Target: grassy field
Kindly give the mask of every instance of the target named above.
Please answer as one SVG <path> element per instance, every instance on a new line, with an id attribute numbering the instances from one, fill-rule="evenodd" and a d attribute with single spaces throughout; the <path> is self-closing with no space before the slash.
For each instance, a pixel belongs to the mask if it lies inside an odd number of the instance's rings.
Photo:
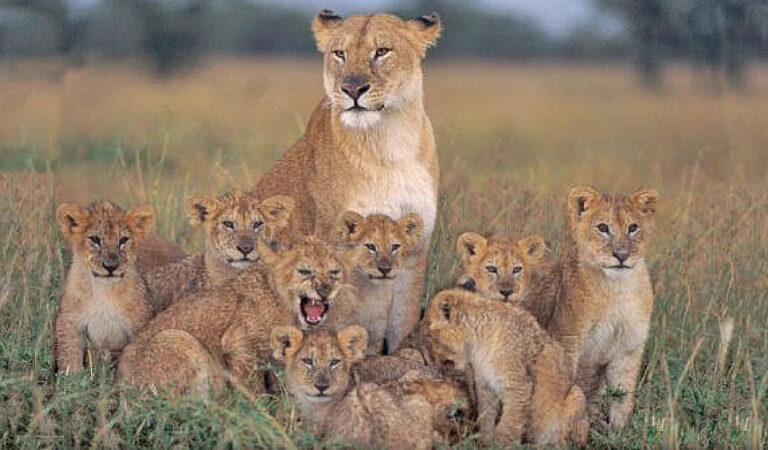
<path id="1" fill-rule="evenodd" d="M 647 344 L 633 421 L 623 432 L 605 435 L 593 431 L 590 444 L 609 447 L 765 447 L 768 443 L 768 107 L 768 68 L 755 69 L 748 93 L 723 93 L 684 69 L 672 69 L 663 93 L 646 93 L 637 87 L 631 72 L 622 67 L 427 63 L 425 79 L 427 110 L 433 120 L 443 172 L 440 209 L 426 291 L 427 297 L 453 281 L 458 269 L 454 238 L 468 230 L 517 236 L 540 232 L 558 248 L 564 226 L 565 193 L 570 185 L 586 182 L 600 189 L 628 191 L 643 186 L 660 190 L 662 205 L 649 258 L 656 299 L 650 338 Z M 235 391 L 210 400 L 168 399 L 113 386 L 111 370 L 101 365 L 78 377 L 52 377 L 50 348 L 53 315 L 61 293 L 69 257 L 52 217 L 57 202 L 110 198 L 126 206 L 147 200 L 159 210 L 157 233 L 180 242 L 189 252 L 200 249 L 202 241 L 183 216 L 183 201 L 191 192 L 215 192 L 232 187 L 249 188 L 302 132 L 310 112 L 321 97 L 320 61 L 283 60 L 216 61 L 173 80 L 155 80 L 131 65 L 92 66 L 67 72 L 51 62 L 0 66 L 0 268 L 0 448 L 51 446 L 312 446 L 316 440 L 295 426 L 296 410 L 285 397 L 254 397 Z"/>

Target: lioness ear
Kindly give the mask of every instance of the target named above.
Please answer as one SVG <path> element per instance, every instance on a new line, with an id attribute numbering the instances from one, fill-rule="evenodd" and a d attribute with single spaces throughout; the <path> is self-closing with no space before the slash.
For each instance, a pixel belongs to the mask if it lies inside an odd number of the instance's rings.
<path id="1" fill-rule="evenodd" d="M 270 336 L 270 346 L 272 350 L 273 359 L 285 363 L 286 359 L 294 355 L 298 350 L 303 340 L 303 335 L 301 331 L 295 327 L 291 326 L 278 326 L 273 329 Z"/>
<path id="2" fill-rule="evenodd" d="M 368 334 L 365 328 L 357 325 L 352 325 L 338 332 L 337 339 L 343 353 L 352 361 L 362 360 L 364 357 L 364 352 L 368 344 Z"/>
<path id="3" fill-rule="evenodd" d="M 397 222 L 402 231 L 414 242 L 420 240 L 424 225 L 423 221 L 419 215 L 415 213 L 410 213 L 403 217 Z"/>
<path id="4" fill-rule="evenodd" d="M 195 196 L 190 198 L 188 202 L 188 215 L 190 219 L 190 223 L 193 225 L 199 225 L 209 220 L 216 212 L 221 205 L 217 199 L 204 195 L 202 196 Z"/>
<path id="5" fill-rule="evenodd" d="M 652 215 L 656 213 L 659 193 L 654 189 L 647 189 L 635 192 L 630 198 L 631 203 L 644 214 L 648 215 Z"/>
<path id="6" fill-rule="evenodd" d="M 570 189 L 568 196 L 568 205 L 573 221 L 578 221 L 584 213 L 591 208 L 600 197 L 600 193 L 591 187 L 583 186 L 577 186 Z"/>
<path id="7" fill-rule="evenodd" d="M 324 53 L 328 50 L 328 46 L 334 30 L 335 30 L 343 23 L 343 18 L 339 15 L 328 9 L 324 9 L 317 14 L 312 24 L 312 29 L 316 42 L 317 47 L 319 51 Z"/>
<path id="8" fill-rule="evenodd" d="M 544 258 L 547 252 L 548 248 L 546 241 L 541 236 L 535 235 L 521 240 L 518 245 L 522 251 L 536 261 L 538 261 Z"/>
<path id="9" fill-rule="evenodd" d="M 89 212 L 81 206 L 69 203 L 62 203 L 57 210 L 57 221 L 62 233 L 67 239 L 74 235 L 74 234 L 83 233 L 88 224 Z"/>
<path id="10" fill-rule="evenodd" d="M 127 225 L 133 235 L 134 234 L 138 239 L 149 233 L 154 223 L 155 215 L 154 209 L 148 205 L 141 205 L 132 209 L 127 213 L 126 218 Z"/>
<path id="11" fill-rule="evenodd" d="M 427 49 L 436 43 L 442 31 L 442 27 L 439 15 L 435 11 L 433 13 L 419 17 L 419 18 L 407 21 L 407 27 L 412 32 L 421 51 L 421 56 L 424 57 Z"/>
<path id="12" fill-rule="evenodd" d="M 352 211 L 346 211 L 339 217 L 338 224 L 339 234 L 341 242 L 347 243 L 356 242 L 361 238 L 365 228 L 365 218 L 356 212 Z"/>
<path id="13" fill-rule="evenodd" d="M 457 244 L 457 250 L 461 257 L 465 267 L 476 257 L 481 254 L 484 253 L 487 245 L 487 239 L 477 233 L 467 232 L 458 237 Z"/>
<path id="14" fill-rule="evenodd" d="M 274 196 L 268 198 L 261 203 L 258 209 L 267 221 L 272 222 L 276 228 L 283 228 L 287 226 L 290 217 L 295 207 L 295 202 L 292 197 L 284 196 Z"/>

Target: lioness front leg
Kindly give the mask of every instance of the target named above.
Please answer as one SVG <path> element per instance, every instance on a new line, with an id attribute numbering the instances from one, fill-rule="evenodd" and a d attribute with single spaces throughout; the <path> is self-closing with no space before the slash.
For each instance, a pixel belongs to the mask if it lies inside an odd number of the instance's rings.
<path id="1" fill-rule="evenodd" d="M 419 321 L 421 313 L 421 298 L 423 291 L 424 280 L 427 264 L 428 248 L 424 247 L 405 263 L 401 273 L 393 284 L 393 297 L 391 310 L 387 324 L 386 335 L 388 354 L 393 353 L 407 336 L 414 330 Z"/>
<path id="2" fill-rule="evenodd" d="M 606 368 L 605 378 L 608 389 L 619 391 L 614 396 L 612 392 L 607 392 L 609 405 L 608 416 L 608 424 L 611 429 L 616 430 L 624 427 L 632 413 L 634 404 L 634 393 L 637 381 L 638 373 L 642 362 L 643 346 L 640 346 L 629 354 L 625 354 L 610 362 Z"/>

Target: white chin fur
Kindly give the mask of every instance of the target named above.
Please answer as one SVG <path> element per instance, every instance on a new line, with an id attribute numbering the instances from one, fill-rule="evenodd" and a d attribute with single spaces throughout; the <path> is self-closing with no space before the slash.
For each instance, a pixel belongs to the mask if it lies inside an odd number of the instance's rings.
<path id="1" fill-rule="evenodd" d="M 380 121 L 381 117 L 381 113 L 378 111 L 345 111 L 341 113 L 341 120 L 344 125 L 349 128 L 364 129 L 370 128 Z"/>
<path id="2" fill-rule="evenodd" d="M 239 269 L 244 269 L 248 268 L 252 265 L 252 261 L 248 261 L 238 260 L 239 261 L 234 261 L 229 264 L 234 268 Z"/>

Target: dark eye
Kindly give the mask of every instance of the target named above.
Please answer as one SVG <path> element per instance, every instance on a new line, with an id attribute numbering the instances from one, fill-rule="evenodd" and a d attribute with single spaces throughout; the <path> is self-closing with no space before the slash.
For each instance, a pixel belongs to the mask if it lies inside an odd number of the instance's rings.
<path id="1" fill-rule="evenodd" d="M 129 239 L 128 237 L 121 237 L 119 240 L 119 246 L 121 247 L 125 246 Z"/>
<path id="2" fill-rule="evenodd" d="M 389 50 L 391 49 L 382 47 L 383 48 L 377 48 L 376 53 L 376 57 L 382 57 L 386 55 L 391 51 Z"/>
<path id="3" fill-rule="evenodd" d="M 609 227 L 608 225 L 604 223 L 601 223 L 597 225 L 597 229 L 602 233 L 604 233 L 608 234 L 609 232 Z"/>
<path id="4" fill-rule="evenodd" d="M 338 269 L 334 269 L 334 270 L 329 271 L 329 274 L 333 277 L 338 277 L 341 273 L 342 272 Z"/>
<path id="5" fill-rule="evenodd" d="M 313 365 L 313 359 L 311 358 L 302 358 L 302 362 L 309 367 L 312 367 Z"/>
<path id="6" fill-rule="evenodd" d="M 235 224 L 231 221 L 227 220 L 222 222 L 223 226 L 229 230 L 234 230 L 235 226 Z"/>
<path id="7" fill-rule="evenodd" d="M 523 269 L 522 266 L 514 266 L 512 272 L 514 274 L 520 273 L 522 270 Z"/>
<path id="8" fill-rule="evenodd" d="M 497 268 L 494 266 L 489 265 L 485 267 L 485 270 L 489 273 L 496 274 L 497 272 Z"/>
<path id="9" fill-rule="evenodd" d="M 393 244 L 391 248 L 391 251 L 394 252 L 398 251 L 401 247 L 401 244 L 396 244 L 398 243 L 394 244 Z"/>
<path id="10" fill-rule="evenodd" d="M 263 227 L 264 223 L 263 221 L 255 221 L 253 224 L 253 230 L 256 231 L 257 231 Z"/>
<path id="11" fill-rule="evenodd" d="M 330 365 L 331 368 L 337 367 L 341 362 L 341 360 L 336 358 L 331 360 L 329 365 Z"/>
<path id="12" fill-rule="evenodd" d="M 340 59 L 343 60 L 345 59 L 345 52 L 342 50 L 336 50 L 334 51 L 333 52 L 334 56 L 335 56 Z"/>
<path id="13" fill-rule="evenodd" d="M 100 246 L 101 242 L 100 238 L 98 236 L 92 235 L 93 236 L 89 236 L 89 239 L 94 245 L 99 246 Z"/>
<path id="14" fill-rule="evenodd" d="M 639 227 L 637 224 L 633 223 L 634 224 L 630 224 L 628 228 L 628 232 L 631 234 L 637 232 L 639 228 Z"/>
<path id="15" fill-rule="evenodd" d="M 375 253 L 377 250 L 377 249 L 376 245 L 372 243 L 367 243 L 369 244 L 365 244 L 365 247 L 370 251 Z"/>
<path id="16" fill-rule="evenodd" d="M 305 269 L 298 269 L 298 273 L 302 276 L 307 277 L 311 276 L 313 272 L 311 270 Z"/>

